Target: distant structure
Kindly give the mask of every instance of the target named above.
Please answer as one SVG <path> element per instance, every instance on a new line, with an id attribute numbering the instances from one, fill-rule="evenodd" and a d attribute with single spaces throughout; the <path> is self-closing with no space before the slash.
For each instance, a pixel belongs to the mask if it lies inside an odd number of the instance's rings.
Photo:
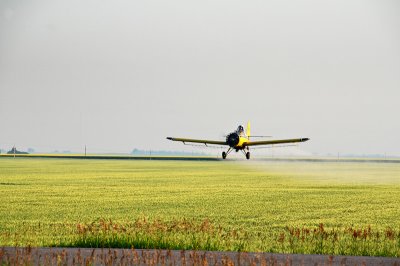
<path id="1" fill-rule="evenodd" d="M 153 156 L 151 155 L 160 156 L 205 156 L 209 155 L 207 153 L 199 152 L 186 152 L 182 151 L 178 152 L 176 151 L 150 150 L 141 150 L 136 148 L 132 150 L 131 154 L 134 155 L 140 155 Z"/>
<path id="2" fill-rule="evenodd" d="M 6 153 L 9 154 L 29 154 L 28 152 L 18 151 L 15 146 L 11 149 L 11 150 Z"/>

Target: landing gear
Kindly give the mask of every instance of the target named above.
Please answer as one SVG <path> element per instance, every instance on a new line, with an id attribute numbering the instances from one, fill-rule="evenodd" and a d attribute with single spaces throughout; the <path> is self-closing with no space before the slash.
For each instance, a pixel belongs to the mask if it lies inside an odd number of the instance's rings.
<path id="1" fill-rule="evenodd" d="M 222 158 L 225 159 L 226 159 L 228 154 L 233 150 L 235 150 L 237 152 L 240 150 L 242 151 L 248 161 L 250 158 L 250 152 L 248 147 L 242 148 L 244 149 L 233 149 L 230 147 L 226 152 L 222 152 Z M 247 153 L 246 151 L 247 149 Z"/>
<path id="2" fill-rule="evenodd" d="M 222 152 L 222 158 L 225 159 L 226 159 L 227 155 L 232 151 L 232 148 L 230 148 L 226 151 L 228 152 Z"/>
<path id="3" fill-rule="evenodd" d="M 249 147 L 245 147 L 242 151 L 248 161 L 250 158 L 250 152 Z"/>

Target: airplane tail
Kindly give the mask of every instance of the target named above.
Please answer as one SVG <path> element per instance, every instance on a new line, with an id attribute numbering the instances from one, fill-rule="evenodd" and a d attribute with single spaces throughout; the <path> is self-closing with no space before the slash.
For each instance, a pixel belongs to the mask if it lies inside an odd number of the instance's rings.
<path id="1" fill-rule="evenodd" d="M 250 127 L 250 121 L 248 121 L 247 126 L 246 134 L 249 139 L 250 139 L 250 132 L 251 134 Z"/>

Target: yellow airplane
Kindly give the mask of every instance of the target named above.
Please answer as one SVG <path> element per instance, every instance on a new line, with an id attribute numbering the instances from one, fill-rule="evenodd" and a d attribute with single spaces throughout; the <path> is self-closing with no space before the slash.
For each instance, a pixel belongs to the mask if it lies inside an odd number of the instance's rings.
<path id="1" fill-rule="evenodd" d="M 179 138 L 169 137 L 166 138 L 173 141 L 180 141 L 184 143 L 199 143 L 207 145 L 208 144 L 229 146 L 227 151 L 222 152 L 222 158 L 226 159 L 227 155 L 234 149 L 237 153 L 240 149 L 245 155 L 246 159 L 250 159 L 250 148 L 248 148 L 252 146 L 265 145 L 269 145 L 291 143 L 304 142 L 309 140 L 309 138 L 288 139 L 278 140 L 268 140 L 254 141 L 250 141 L 250 122 L 248 122 L 247 127 L 246 133 L 245 134 L 243 126 L 239 125 L 237 130 L 227 135 L 225 141 L 204 140 L 196 139 Z M 251 136 L 254 137 L 261 137 L 259 136 Z"/>

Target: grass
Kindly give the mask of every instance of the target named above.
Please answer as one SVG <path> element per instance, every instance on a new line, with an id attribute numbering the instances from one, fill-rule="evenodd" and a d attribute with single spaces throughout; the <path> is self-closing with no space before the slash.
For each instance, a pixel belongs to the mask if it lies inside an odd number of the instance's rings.
<path id="1" fill-rule="evenodd" d="M 273 252 L 385 256 L 400 257 L 400 164 L 393 163 L 249 162 L 216 161 L 212 162 L 164 161 L 79 160 L 75 159 L 0 158 L 0 246 L 55 246 L 151 248 L 262 251 Z"/>

